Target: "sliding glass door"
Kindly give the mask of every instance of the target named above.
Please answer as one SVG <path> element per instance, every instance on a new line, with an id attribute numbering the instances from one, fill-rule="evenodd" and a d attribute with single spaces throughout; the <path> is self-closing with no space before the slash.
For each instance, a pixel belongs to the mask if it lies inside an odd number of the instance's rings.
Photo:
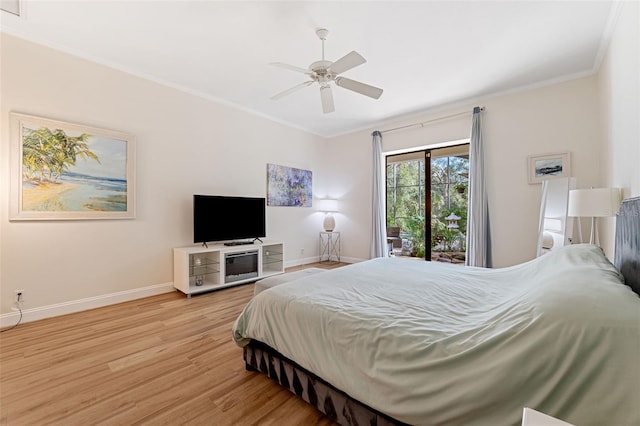
<path id="1" fill-rule="evenodd" d="M 386 157 L 386 193 L 387 227 L 388 239 L 391 239 L 391 252 L 395 255 L 418 257 L 425 257 L 425 222 L 427 202 L 425 176 L 427 175 L 425 168 L 428 163 L 425 159 L 426 151 L 419 151 Z"/>
<path id="2" fill-rule="evenodd" d="M 392 255 L 455 263 L 464 263 L 467 204 L 468 176 L 468 144 L 386 156 L 386 180 L 387 232 Z"/>

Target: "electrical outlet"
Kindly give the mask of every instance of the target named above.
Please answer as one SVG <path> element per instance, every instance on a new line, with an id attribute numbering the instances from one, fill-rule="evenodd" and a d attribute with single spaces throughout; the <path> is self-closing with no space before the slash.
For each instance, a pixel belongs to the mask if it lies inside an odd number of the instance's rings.
<path id="1" fill-rule="evenodd" d="M 15 302 L 18 303 L 24 303 L 24 290 L 20 289 L 21 290 L 16 290 L 14 291 L 15 295 Z"/>
<path id="2" fill-rule="evenodd" d="M 305 250 L 306 249 L 302 248 L 300 250 L 300 255 L 304 255 Z"/>

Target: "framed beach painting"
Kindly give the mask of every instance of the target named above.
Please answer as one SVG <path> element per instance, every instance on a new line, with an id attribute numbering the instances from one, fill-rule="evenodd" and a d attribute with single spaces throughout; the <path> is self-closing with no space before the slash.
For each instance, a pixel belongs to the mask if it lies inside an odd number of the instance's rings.
<path id="1" fill-rule="evenodd" d="M 268 184 L 267 191 L 267 206 L 281 206 L 312 207 L 312 171 L 273 164 L 267 164 L 267 180 Z"/>
<path id="2" fill-rule="evenodd" d="M 11 185 L 10 220 L 60 220 L 131 219 L 135 217 L 135 138 L 130 134 L 11 112 Z"/>
<path id="3" fill-rule="evenodd" d="M 570 152 L 563 152 L 563 153 L 540 155 L 528 157 L 528 183 L 531 184 L 541 183 L 543 180 L 562 177 L 570 177 L 571 175 Z"/>

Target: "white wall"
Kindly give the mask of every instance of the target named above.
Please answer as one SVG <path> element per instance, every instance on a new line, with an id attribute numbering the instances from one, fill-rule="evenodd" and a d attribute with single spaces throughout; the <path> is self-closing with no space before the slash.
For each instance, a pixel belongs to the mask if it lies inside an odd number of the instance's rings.
<path id="1" fill-rule="evenodd" d="M 472 108 L 476 105 L 484 105 L 483 122 L 488 193 L 491 223 L 494 267 L 506 266 L 532 259 L 535 255 L 540 204 L 541 186 L 527 184 L 527 156 L 570 151 L 572 161 L 572 173 L 583 186 L 598 185 L 599 123 L 596 83 L 595 77 L 588 77 L 540 88 L 489 98 L 472 104 L 391 123 L 386 123 L 380 130 L 428 120 L 467 110 L 469 115 L 407 130 L 383 135 L 383 150 L 388 151 L 468 138 L 470 134 Z M 349 256 L 368 259 L 371 222 L 371 133 L 374 129 L 331 139 L 332 151 L 341 153 L 333 163 L 333 184 L 339 189 L 339 182 L 346 182 L 344 192 L 349 194 L 348 205 L 344 213 L 354 225 L 344 237 L 345 245 L 349 244 Z"/>
<path id="2" fill-rule="evenodd" d="M 325 193 L 323 163 L 326 140 L 234 109 L 16 38 L 1 34 L 1 65 L 0 260 L 1 314 L 10 312 L 14 289 L 25 289 L 25 309 L 35 309 L 158 285 L 166 291 L 172 281 L 172 247 L 192 244 L 192 193 L 251 196 L 266 196 L 266 163 L 272 163 L 313 170 L 314 193 Z M 137 216 L 136 220 L 11 222 L 8 218 L 9 204 L 9 111 L 18 112 L 131 133 L 137 137 Z M 315 260 L 322 215 L 309 208 L 267 207 L 267 238 L 285 241 L 287 265 Z"/>
<path id="3" fill-rule="evenodd" d="M 598 76 L 598 86 L 600 99 L 602 123 L 602 145 L 601 149 L 602 161 L 601 179 L 603 187 L 622 187 L 624 198 L 640 196 L 640 29 L 640 4 L 636 2 L 621 2 L 617 24 Z M 614 230 L 614 218 L 600 219 L 601 243 L 607 252 L 613 252 Z"/>

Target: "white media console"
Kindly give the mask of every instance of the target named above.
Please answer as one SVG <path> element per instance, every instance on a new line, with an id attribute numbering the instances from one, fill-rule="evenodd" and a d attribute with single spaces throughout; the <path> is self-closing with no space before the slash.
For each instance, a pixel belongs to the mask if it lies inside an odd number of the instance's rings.
<path id="1" fill-rule="evenodd" d="M 228 246 L 220 244 L 206 246 L 193 246 L 174 248 L 174 287 L 189 297 L 193 294 L 209 291 L 254 281 L 284 272 L 284 263 L 283 259 L 284 249 L 283 242 L 266 242 L 242 245 Z"/>

